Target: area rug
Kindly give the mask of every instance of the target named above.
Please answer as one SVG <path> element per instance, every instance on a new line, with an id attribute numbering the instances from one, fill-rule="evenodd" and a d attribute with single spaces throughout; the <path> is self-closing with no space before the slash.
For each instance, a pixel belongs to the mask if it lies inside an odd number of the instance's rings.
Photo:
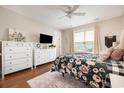
<path id="1" fill-rule="evenodd" d="M 80 82 L 81 81 L 76 80 L 72 77 L 67 74 L 66 74 L 64 78 L 61 74 L 62 73 L 56 72 L 47 72 L 43 74 L 32 79 L 27 81 L 27 82 L 31 88 L 88 88 L 91 86 L 86 86 L 85 84 Z"/>

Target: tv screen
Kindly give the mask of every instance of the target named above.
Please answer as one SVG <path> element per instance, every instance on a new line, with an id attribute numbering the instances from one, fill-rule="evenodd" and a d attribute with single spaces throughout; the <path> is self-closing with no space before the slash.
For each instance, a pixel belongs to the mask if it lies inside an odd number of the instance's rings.
<path id="1" fill-rule="evenodd" d="M 52 43 L 52 39 L 53 37 L 49 35 L 41 34 L 40 35 L 40 43 Z"/>

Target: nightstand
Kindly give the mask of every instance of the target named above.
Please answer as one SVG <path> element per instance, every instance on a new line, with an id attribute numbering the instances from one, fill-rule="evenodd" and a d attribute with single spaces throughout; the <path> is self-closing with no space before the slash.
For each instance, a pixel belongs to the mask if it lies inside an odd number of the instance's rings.
<path id="1" fill-rule="evenodd" d="M 113 74 L 108 74 L 110 75 L 111 85 L 112 88 L 124 88 L 124 76 L 117 75 Z"/>

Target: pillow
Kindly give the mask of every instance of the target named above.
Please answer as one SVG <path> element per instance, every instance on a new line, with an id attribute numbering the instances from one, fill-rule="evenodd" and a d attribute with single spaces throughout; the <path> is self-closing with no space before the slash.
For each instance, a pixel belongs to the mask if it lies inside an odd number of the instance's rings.
<path id="1" fill-rule="evenodd" d="M 119 61 L 123 60 L 124 50 L 124 49 L 117 49 L 113 50 L 113 51 L 111 55 L 111 59 L 118 61 Z"/>
<path id="2" fill-rule="evenodd" d="M 107 50 L 102 52 L 101 54 L 100 52 L 100 60 L 103 61 L 107 60 L 110 56 L 113 50 L 113 47 L 112 47 L 108 49 Z"/>

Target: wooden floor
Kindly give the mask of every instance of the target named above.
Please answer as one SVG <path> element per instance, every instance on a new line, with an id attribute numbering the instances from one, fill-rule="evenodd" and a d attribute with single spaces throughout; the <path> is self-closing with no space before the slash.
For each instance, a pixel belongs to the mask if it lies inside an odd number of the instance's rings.
<path id="1" fill-rule="evenodd" d="M 35 69 L 31 70 L 32 69 L 27 69 L 22 71 L 7 75 L 5 77 L 3 80 L 0 78 L 0 88 L 29 88 L 30 86 L 26 83 L 27 81 L 28 80 L 33 78 L 46 72 L 49 71 L 50 67 L 51 67 L 52 63 L 48 63 L 48 64 L 41 65 L 39 66 Z"/>

